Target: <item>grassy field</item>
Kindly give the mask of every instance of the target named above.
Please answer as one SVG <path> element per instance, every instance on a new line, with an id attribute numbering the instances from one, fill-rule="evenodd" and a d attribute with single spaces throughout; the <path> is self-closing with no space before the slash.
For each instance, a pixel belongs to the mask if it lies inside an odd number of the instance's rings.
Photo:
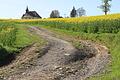
<path id="1" fill-rule="evenodd" d="M 79 42 L 80 39 L 85 40 L 90 40 L 97 43 L 100 43 L 107 46 L 109 48 L 111 56 L 111 62 L 107 68 L 106 72 L 103 73 L 90 78 L 88 79 L 93 80 L 119 80 L 120 78 L 120 39 L 120 14 L 110 14 L 112 15 L 102 16 L 93 16 L 89 17 L 73 18 L 69 18 L 63 19 L 65 18 L 57 19 L 50 19 L 32 20 L 0 20 L 0 62 L 2 62 L 5 58 L 6 60 L 6 56 L 12 53 L 14 53 L 18 52 L 23 48 L 35 42 L 40 41 L 41 44 L 45 42 L 44 41 L 36 36 L 30 34 L 27 28 L 29 28 L 27 24 L 32 25 L 39 26 L 43 25 L 43 27 L 53 31 L 58 34 L 62 36 L 66 36 L 71 37 L 75 39 L 76 40 L 72 42 L 76 45 L 75 46 L 79 48 L 81 44 L 74 42 L 77 41 Z"/>
<path id="2" fill-rule="evenodd" d="M 100 43 L 107 46 L 109 48 L 111 56 L 112 56 L 111 63 L 107 68 L 106 72 L 103 73 L 99 75 L 97 75 L 88 79 L 93 80 L 119 80 L 120 78 L 120 46 L 120 14 L 110 14 L 112 15 L 102 16 L 95 16 L 87 17 L 77 18 L 59 19 L 52 19 L 34 20 L 20 20 L 16 22 L 18 23 L 27 24 L 40 26 L 41 25 L 48 26 L 47 28 L 54 31 L 58 33 L 61 33 L 61 35 L 65 35 L 74 37 L 77 40 L 83 39 L 86 40 L 91 40 L 95 42 Z"/>

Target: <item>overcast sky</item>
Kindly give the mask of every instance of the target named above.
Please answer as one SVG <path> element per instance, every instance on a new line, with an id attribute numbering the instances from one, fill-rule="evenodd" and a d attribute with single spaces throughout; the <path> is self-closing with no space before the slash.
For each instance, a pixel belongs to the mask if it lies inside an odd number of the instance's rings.
<path id="1" fill-rule="evenodd" d="M 67 17 L 68 15 L 69 17 L 70 12 L 74 5 L 76 9 L 80 7 L 84 7 L 82 8 L 86 9 L 87 13 L 88 16 L 95 15 L 101 15 L 104 13 L 98 8 L 96 7 L 99 6 L 101 4 L 101 0 L 0 0 L 0 18 L 21 18 L 22 14 L 25 13 L 26 6 L 28 5 L 29 9 L 33 11 L 33 10 L 37 11 L 40 15 L 40 16 L 45 17 L 49 17 L 50 14 L 52 10 L 59 10 L 59 11 L 62 17 L 63 16 L 64 16 L 65 13 Z M 109 13 L 120 13 L 120 0 L 113 0 L 111 4 L 112 4 L 111 12 Z"/>

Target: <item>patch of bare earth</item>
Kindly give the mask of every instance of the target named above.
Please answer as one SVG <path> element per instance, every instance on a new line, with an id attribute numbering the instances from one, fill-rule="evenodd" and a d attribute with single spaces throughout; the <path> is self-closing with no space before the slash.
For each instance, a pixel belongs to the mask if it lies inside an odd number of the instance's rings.
<path id="1" fill-rule="evenodd" d="M 32 64 L 29 64 L 28 68 L 24 67 L 20 69 L 14 69 L 14 67 L 11 67 L 11 70 L 17 70 L 13 73 L 9 74 L 6 78 L 6 80 L 83 80 L 99 72 L 104 69 L 104 68 L 107 64 L 109 62 L 109 58 L 108 49 L 104 46 L 100 45 L 87 41 L 81 41 L 81 44 L 85 47 L 78 50 L 72 44 L 64 40 L 57 38 L 52 35 L 53 33 L 50 32 L 44 29 L 33 27 L 29 30 L 32 32 L 36 33 L 37 35 L 42 37 L 48 41 L 48 47 L 44 49 L 43 53 L 45 53 L 42 56 L 32 57 L 33 59 Z M 34 54 L 35 53 L 37 48 L 33 46 L 35 46 L 35 43 L 34 45 L 21 54 L 19 55 L 26 55 L 26 57 L 21 56 L 20 58 L 18 55 L 18 57 L 15 61 L 25 62 L 27 60 L 31 58 L 29 56 Z M 13 62 L 13 64 L 12 65 L 17 63 L 18 62 Z M 39 53 L 39 51 L 37 50 L 38 52 L 36 53 Z"/>

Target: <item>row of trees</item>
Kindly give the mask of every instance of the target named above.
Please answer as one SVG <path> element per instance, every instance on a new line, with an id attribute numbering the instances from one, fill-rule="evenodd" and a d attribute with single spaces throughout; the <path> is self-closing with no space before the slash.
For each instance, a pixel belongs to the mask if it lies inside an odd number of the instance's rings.
<path id="1" fill-rule="evenodd" d="M 80 17 L 86 15 L 86 11 L 83 7 L 79 8 L 76 10 L 74 6 L 72 10 L 70 13 L 70 17 Z M 57 10 L 53 10 L 50 15 L 50 18 L 62 18 L 62 16 L 60 16 L 60 12 Z"/>
<path id="2" fill-rule="evenodd" d="M 80 17 L 86 15 L 86 11 L 83 7 L 79 8 L 76 10 L 74 6 L 70 14 L 70 17 Z"/>
<path id="3" fill-rule="evenodd" d="M 80 17 L 86 15 L 86 11 L 83 7 L 79 8 L 76 10 L 74 6 L 72 10 L 70 13 L 70 17 Z M 109 2 L 113 0 L 102 0 L 102 5 L 99 6 L 100 10 L 101 8 L 102 10 L 105 14 L 106 16 L 109 10 L 110 11 L 111 6 Z M 50 15 L 50 18 L 62 18 L 62 16 L 60 16 L 60 12 L 57 10 L 53 10 Z"/>

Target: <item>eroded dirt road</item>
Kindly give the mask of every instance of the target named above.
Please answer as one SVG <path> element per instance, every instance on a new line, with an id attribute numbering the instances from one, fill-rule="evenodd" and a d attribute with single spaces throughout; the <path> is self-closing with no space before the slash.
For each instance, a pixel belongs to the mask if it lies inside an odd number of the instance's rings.
<path id="1" fill-rule="evenodd" d="M 53 37 L 52 33 L 44 29 L 39 28 L 35 27 L 33 27 L 29 30 L 32 32 L 42 37 L 46 40 L 47 40 L 49 44 L 47 45 L 49 46 L 47 50 L 44 52 L 45 54 L 37 59 L 36 60 L 34 63 L 34 67 L 33 65 L 32 67 L 20 72 L 19 73 L 8 76 L 7 80 L 83 80 L 92 75 L 99 72 L 99 71 L 105 67 L 105 66 L 109 61 L 108 49 L 106 47 L 99 45 L 93 44 L 95 43 L 90 43 L 85 41 L 85 43 L 83 40 L 82 45 L 83 43 L 86 47 L 86 49 L 82 50 L 78 50 L 70 43 L 64 40 Z"/>

